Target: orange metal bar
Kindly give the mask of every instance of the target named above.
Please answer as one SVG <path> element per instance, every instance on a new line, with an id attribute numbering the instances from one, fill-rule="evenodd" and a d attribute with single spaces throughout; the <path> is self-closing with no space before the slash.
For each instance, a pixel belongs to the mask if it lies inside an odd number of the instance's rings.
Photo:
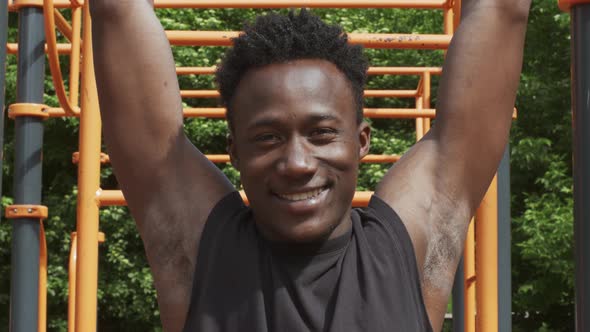
<path id="1" fill-rule="evenodd" d="M 72 8 L 72 29 L 73 33 L 72 46 L 70 57 L 70 79 L 69 86 L 70 92 L 69 97 L 69 101 L 71 105 L 77 106 L 79 101 L 79 88 L 80 68 L 80 64 L 81 56 L 80 58 L 81 44 L 81 31 L 82 9 L 81 7 Z"/>
<path id="2" fill-rule="evenodd" d="M 48 60 L 56 94 L 60 103 L 64 110 L 68 115 L 73 115 L 78 112 L 72 104 L 66 94 L 62 75 L 60 67 L 56 41 L 54 8 L 53 4 L 53 0 L 44 0 L 43 2 L 45 35 L 47 40 Z"/>
<path id="3" fill-rule="evenodd" d="M 358 33 L 351 33 L 347 35 L 351 44 L 360 44 L 368 48 L 383 48 L 406 49 L 446 49 L 450 42 L 451 36 L 446 35 L 424 34 L 380 34 Z M 238 37 L 241 32 L 237 31 L 166 31 L 166 34 L 171 44 L 177 46 L 231 46 L 232 42 L 231 39 Z"/>
<path id="4" fill-rule="evenodd" d="M 367 163 L 393 163 L 399 160 L 400 156 L 396 155 L 373 155 L 371 154 L 364 157 L 360 162 Z M 206 156 L 211 162 L 216 163 L 226 163 L 230 162 L 230 157 L 226 154 L 208 154 L 204 156 Z M 101 153 L 100 160 L 102 164 L 106 164 L 110 163 L 110 156 L 104 153 Z M 74 152 L 72 158 L 72 162 L 75 164 L 79 163 L 79 152 Z"/>
<path id="5" fill-rule="evenodd" d="M 409 119 L 413 119 L 417 117 L 432 118 L 436 116 L 436 109 L 424 109 L 420 112 L 416 109 L 405 109 L 383 108 L 366 108 L 364 111 L 364 116 L 368 118 L 386 118 Z M 184 117 L 191 118 L 197 117 L 216 118 L 225 118 L 226 110 L 225 108 L 184 108 L 183 113 Z M 51 118 L 67 116 L 62 108 L 48 108 L 47 112 Z M 513 115 L 513 119 L 516 119 L 516 109 Z"/>
<path id="6" fill-rule="evenodd" d="M 98 190 L 95 197 L 96 201 L 101 207 L 108 206 L 125 206 L 126 202 L 122 192 L 119 190 Z M 371 195 L 372 197 L 373 192 L 364 191 L 360 192 L 356 192 L 353 199 L 352 203 L 353 207 L 363 207 L 368 205 Z M 243 191 L 239 193 L 241 193 L 242 197 L 247 201 Z"/>
<path id="7" fill-rule="evenodd" d="M 71 45 L 69 44 L 59 43 L 58 45 L 57 43 L 57 48 L 58 54 L 69 54 L 71 51 Z M 18 44 L 16 43 L 7 43 L 6 48 L 7 54 L 17 54 L 18 52 Z M 47 43 L 45 47 L 45 52 L 47 53 L 48 52 Z"/>
<path id="8" fill-rule="evenodd" d="M 40 242 L 40 254 L 39 277 L 39 284 L 38 307 L 38 332 L 46 332 L 47 302 L 47 246 L 43 222 L 41 219 L 40 224 L 39 240 Z"/>
<path id="9" fill-rule="evenodd" d="M 423 108 L 427 109 L 431 109 L 431 72 L 426 71 L 422 74 L 423 88 Z M 430 118 L 423 118 L 422 121 L 423 121 L 424 133 L 425 135 L 429 131 L 431 126 L 431 122 Z"/>
<path id="10" fill-rule="evenodd" d="M 443 12 L 443 24 L 444 34 L 447 35 L 451 35 L 451 37 L 454 33 L 455 16 L 454 9 L 451 5 L 451 7 L 446 7 Z"/>
<path id="11" fill-rule="evenodd" d="M 427 9 L 441 9 L 445 5 L 446 0 L 356 0 L 253 0 L 161 0 L 155 0 L 154 4 L 156 8 L 289 8 L 296 7 L 319 8 L 404 8 Z M 56 8 L 71 8 L 72 4 L 67 0 L 54 0 Z M 9 11 L 15 11 L 16 7 L 11 0 L 8 5 Z"/>
<path id="12" fill-rule="evenodd" d="M 417 92 L 416 90 L 366 90 L 364 96 L 367 97 L 371 97 L 384 98 L 388 97 L 393 98 L 412 98 L 416 96 Z M 218 98 L 220 95 L 217 90 L 181 90 L 180 93 L 182 98 Z"/>
<path id="13" fill-rule="evenodd" d="M 83 6 L 83 40 L 82 87 L 81 103 L 83 111 L 80 116 L 80 163 L 78 171 L 78 178 L 77 233 L 78 240 L 77 251 L 78 256 L 76 278 L 75 331 L 88 332 L 96 331 L 97 313 L 98 249 L 97 243 L 98 233 L 98 207 L 95 200 L 96 192 L 99 188 L 101 121 L 99 110 L 94 70 L 92 50 L 91 23 L 88 2 Z"/>
<path id="14" fill-rule="evenodd" d="M 71 236 L 71 240 L 69 261 L 68 276 L 68 331 L 71 332 L 75 331 L 75 319 L 76 297 L 76 280 L 77 258 L 77 233 L 72 231 Z"/>
<path id="15" fill-rule="evenodd" d="M 420 117 L 415 119 L 416 129 L 416 141 L 419 141 L 424 135 L 424 126 L 423 119 L 424 118 Z M 416 98 L 416 108 L 419 113 L 422 113 L 423 109 L 423 98 L 424 97 L 420 96 Z"/>
<path id="16" fill-rule="evenodd" d="M 370 67 L 367 72 L 368 75 L 418 75 L 428 73 L 435 75 L 439 75 L 443 72 L 441 67 Z M 214 66 L 209 67 L 177 67 L 176 70 L 177 75 L 191 75 L 189 74 L 201 75 L 214 74 L 217 68 Z"/>
<path id="17" fill-rule="evenodd" d="M 447 35 L 425 34 L 359 34 L 351 33 L 347 35 L 351 44 L 360 44 L 367 48 L 413 49 L 446 49 L 450 43 L 451 36 Z M 232 31 L 166 31 L 172 45 L 177 46 L 231 46 L 231 39 L 237 37 L 240 32 Z M 57 44 L 58 54 L 68 54 L 71 48 L 71 44 Z M 16 54 L 19 46 L 15 43 L 7 43 L 7 54 Z"/>
<path id="18" fill-rule="evenodd" d="M 465 332 L 475 332 L 476 310 L 476 283 L 477 283 L 475 271 L 475 224 L 473 219 L 472 219 L 469 226 L 464 249 L 464 288 L 465 286 L 464 299 L 465 309 L 464 322 Z"/>
<path id="19" fill-rule="evenodd" d="M 54 11 L 55 21 L 55 25 L 58 29 L 68 41 L 72 42 L 72 34 L 73 36 L 72 28 L 71 26 L 59 11 L 60 10 L 56 9 Z"/>
<path id="20" fill-rule="evenodd" d="M 478 281 L 476 286 L 477 300 L 477 315 L 476 326 L 478 332 L 498 332 L 498 270 L 498 243 L 497 238 L 498 234 L 497 223 L 498 219 L 497 212 L 497 177 L 494 178 L 481 204 L 476 213 L 476 247 L 475 251 L 476 263 L 476 273 Z"/>
<path id="21" fill-rule="evenodd" d="M 435 109 L 425 109 L 420 113 L 415 109 L 404 109 L 382 108 L 366 108 L 364 111 L 364 116 L 368 118 L 388 118 L 411 119 L 415 118 L 419 116 L 431 118 L 435 117 Z M 215 118 L 225 118 L 226 110 L 225 108 L 185 108 L 183 111 L 184 116 L 188 118 L 198 117 Z M 51 118 L 67 116 L 62 108 L 48 108 L 47 112 Z"/>

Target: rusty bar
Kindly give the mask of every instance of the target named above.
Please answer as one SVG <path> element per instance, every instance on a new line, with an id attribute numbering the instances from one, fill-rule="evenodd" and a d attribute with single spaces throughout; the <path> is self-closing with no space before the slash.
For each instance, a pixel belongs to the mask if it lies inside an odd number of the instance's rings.
<path id="1" fill-rule="evenodd" d="M 348 34 L 350 44 L 360 44 L 367 48 L 394 49 L 414 49 L 445 50 L 450 45 L 451 36 L 447 35 L 425 34 L 359 34 L 352 33 Z M 237 37 L 240 32 L 234 31 L 167 31 L 166 33 L 170 41 L 173 46 L 231 46 L 231 39 Z M 71 44 L 57 44 L 58 54 L 68 54 L 71 48 Z M 14 43 L 7 43 L 7 54 L 14 54 L 18 52 L 18 45 Z"/>
<path id="2" fill-rule="evenodd" d="M 450 43 L 451 37 L 447 35 L 425 34 L 382 34 L 360 33 L 348 33 L 350 44 L 360 44 L 368 48 L 405 49 L 446 49 Z M 232 42 L 231 39 L 238 37 L 241 32 L 237 31 L 166 31 L 166 34 L 171 44 L 175 46 L 231 46 Z"/>

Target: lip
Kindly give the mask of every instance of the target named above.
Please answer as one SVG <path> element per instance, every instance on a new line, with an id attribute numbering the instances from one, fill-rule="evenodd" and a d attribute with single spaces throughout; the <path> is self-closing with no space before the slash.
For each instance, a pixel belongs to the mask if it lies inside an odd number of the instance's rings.
<path id="1" fill-rule="evenodd" d="M 290 214 L 298 215 L 303 214 L 309 214 L 314 212 L 324 205 L 328 195 L 332 188 L 328 186 L 323 186 L 321 187 L 316 187 L 312 189 L 300 190 L 293 192 L 289 192 L 290 195 L 304 193 L 318 189 L 323 189 L 320 193 L 312 198 L 294 201 L 282 198 L 275 193 L 273 193 L 273 201 L 278 204 L 280 209 L 285 211 Z"/>

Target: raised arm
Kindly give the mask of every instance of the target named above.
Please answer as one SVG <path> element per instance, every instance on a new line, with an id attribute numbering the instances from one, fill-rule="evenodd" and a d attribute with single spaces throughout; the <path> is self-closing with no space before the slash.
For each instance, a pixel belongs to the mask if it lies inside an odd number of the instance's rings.
<path id="1" fill-rule="evenodd" d="M 507 142 L 520 74 L 527 19 L 531 0 L 463 0 L 463 11 L 462 22 L 453 39 L 446 58 L 437 101 L 437 119 L 431 131 L 406 154 L 387 174 L 377 189 L 376 194 L 387 202 L 399 213 L 411 236 L 422 275 L 423 292 L 429 316 L 435 330 L 441 327 L 457 264 L 460 258 L 468 224 L 485 193 L 496 171 Z"/>
<path id="2" fill-rule="evenodd" d="M 140 232 L 155 281 L 162 322 L 166 331 L 181 331 L 189 305 L 197 249 L 203 225 L 214 204 L 233 189 L 223 174 L 190 143 L 183 131 L 182 107 L 174 63 L 167 38 L 148 0 L 91 0 L 95 68 L 105 139 L 114 170 Z"/>

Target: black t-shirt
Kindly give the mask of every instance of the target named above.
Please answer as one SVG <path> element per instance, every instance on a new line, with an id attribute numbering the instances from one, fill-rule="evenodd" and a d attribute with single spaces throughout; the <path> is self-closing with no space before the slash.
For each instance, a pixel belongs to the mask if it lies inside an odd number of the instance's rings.
<path id="1" fill-rule="evenodd" d="M 212 211 L 205 226 L 200 244 L 190 307 L 184 331 L 189 332 L 245 331 L 249 332 L 284 331 L 322 331 L 331 332 L 354 331 L 406 331 L 411 332 L 432 331 L 423 302 L 414 252 L 409 235 L 396 213 L 383 201 L 374 195 L 366 209 L 353 209 L 351 214 L 353 227 L 349 233 L 326 242 L 320 247 L 298 247 L 269 243 L 258 232 L 253 220 L 252 211 L 244 205 L 239 193 L 235 192 L 222 199 Z"/>

